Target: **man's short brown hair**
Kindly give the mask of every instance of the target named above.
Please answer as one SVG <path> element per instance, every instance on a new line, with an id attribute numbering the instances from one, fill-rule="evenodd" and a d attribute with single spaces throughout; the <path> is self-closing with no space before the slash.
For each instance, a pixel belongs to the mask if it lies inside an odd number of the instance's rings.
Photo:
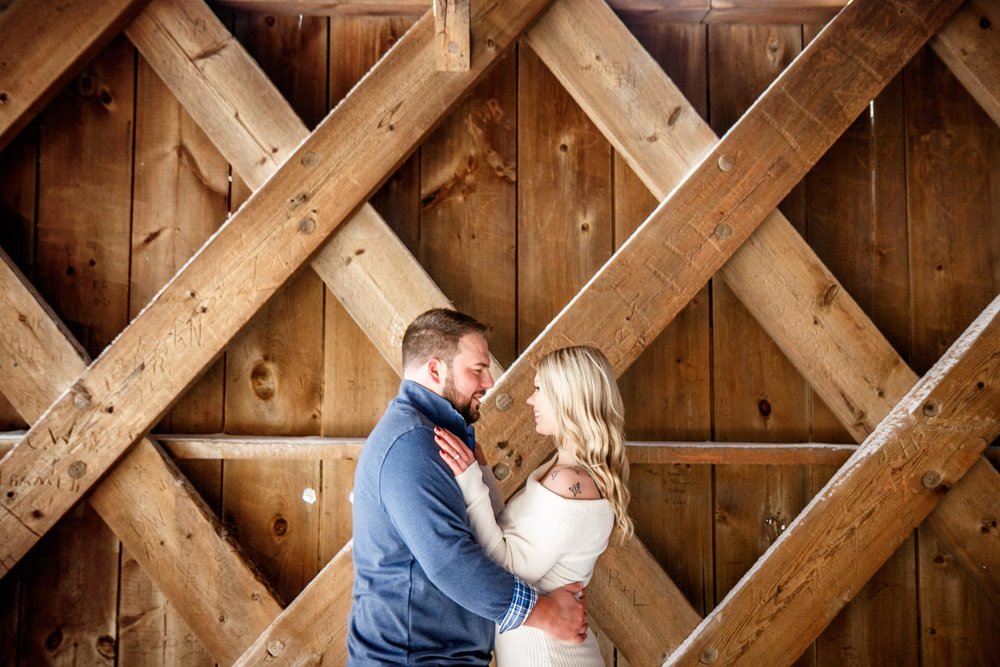
<path id="1" fill-rule="evenodd" d="M 452 362 L 457 353 L 459 341 L 465 335 L 473 333 L 485 336 L 489 333 L 490 328 L 468 315 L 451 309 L 437 308 L 425 312 L 417 317 L 407 328 L 402 341 L 402 359 L 404 369 L 422 365 L 429 359 L 436 357 L 448 364 Z"/>

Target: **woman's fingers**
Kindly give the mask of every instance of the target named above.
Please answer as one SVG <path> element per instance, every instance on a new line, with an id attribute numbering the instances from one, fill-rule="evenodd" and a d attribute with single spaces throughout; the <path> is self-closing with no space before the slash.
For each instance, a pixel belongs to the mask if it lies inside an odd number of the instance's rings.
<path id="1" fill-rule="evenodd" d="M 435 442 L 439 448 L 439 454 L 452 471 L 454 475 L 458 476 L 468 468 L 472 461 L 474 456 L 467 446 L 453 434 L 446 430 L 435 427 Z"/>

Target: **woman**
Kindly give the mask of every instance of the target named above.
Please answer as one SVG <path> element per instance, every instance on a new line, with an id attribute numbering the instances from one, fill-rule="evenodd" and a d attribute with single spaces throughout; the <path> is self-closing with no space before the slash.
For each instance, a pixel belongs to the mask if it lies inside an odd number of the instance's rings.
<path id="1" fill-rule="evenodd" d="M 545 593 L 571 582 L 590 580 L 596 560 L 606 548 L 613 527 L 619 527 L 623 539 L 633 532 L 633 524 L 626 511 L 630 495 L 626 485 L 629 471 L 624 442 L 622 401 L 610 363 L 600 351 L 588 345 L 558 349 L 543 357 L 537 368 L 534 393 L 526 401 L 534 410 L 536 432 L 552 437 L 558 453 L 530 474 L 525 486 L 503 508 L 492 473 L 477 447 L 475 456 L 461 440 L 443 429 L 435 432 L 440 455 L 456 476 L 466 501 L 470 523 L 487 553 L 501 565 Z M 589 629 L 582 645 L 558 641 L 533 628 L 523 627 L 496 636 L 497 667 L 535 665 L 604 666 L 594 634 Z M 470 465 L 479 457 L 479 466 Z"/>

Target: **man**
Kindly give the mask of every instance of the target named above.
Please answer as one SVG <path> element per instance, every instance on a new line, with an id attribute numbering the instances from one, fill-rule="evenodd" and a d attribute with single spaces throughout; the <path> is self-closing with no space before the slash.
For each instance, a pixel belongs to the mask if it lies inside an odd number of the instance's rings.
<path id="1" fill-rule="evenodd" d="M 400 390 L 367 440 L 358 463 L 354 487 L 353 526 L 354 592 L 348 632 L 349 665 L 488 665 L 496 623 L 502 632 L 524 624 L 540 629 L 557 638 L 580 643 L 586 634 L 585 606 L 577 597 L 583 586 L 574 583 L 544 596 L 488 558 L 476 541 L 467 521 L 464 499 L 452 473 L 441 460 L 433 437 L 436 425 L 463 436 L 470 449 L 476 447 L 472 423 L 478 419 L 482 396 L 493 385 L 485 326 L 465 314 L 439 308 L 420 315 L 407 329 L 402 342 L 404 374 Z"/>

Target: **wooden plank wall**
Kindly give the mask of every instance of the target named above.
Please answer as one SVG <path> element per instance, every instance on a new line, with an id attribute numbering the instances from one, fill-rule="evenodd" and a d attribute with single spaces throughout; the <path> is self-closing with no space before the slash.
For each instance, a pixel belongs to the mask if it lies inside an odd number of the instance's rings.
<path id="1" fill-rule="evenodd" d="M 491 350 L 507 366 L 657 204 L 654 199 L 527 46 L 505 57 L 371 201 L 455 305 L 492 324 Z M 128 42 L 120 38 L 73 80 L 45 113 L 0 154 L 0 246 L 16 260 L 92 354 L 97 354 L 190 255 L 250 193 Z M 785 200 L 782 210 L 915 370 L 923 373 L 1000 289 L 1000 132 L 931 52 L 924 49 Z M 398 378 L 312 271 L 300 273 L 247 327 L 159 425 L 159 432 L 365 436 L 397 388 Z M 622 379 L 630 440 L 850 442 L 848 435 L 721 280 L 712 280 Z M 138 566 L 88 508 L 80 508 L 0 584 L 0 664 L 210 665 L 212 660 Z M 642 540 L 701 614 L 711 610 L 833 472 L 829 467 L 633 465 L 634 514 Z M 926 531 L 918 531 L 796 664 L 996 664 L 1000 612 Z M 353 460 L 184 462 L 183 468 L 286 602 L 349 540 Z M 304 17 L 228 14 L 222 17 L 311 128 L 414 21 L 412 17 Z M 720 136 L 814 35 L 820 26 L 644 23 L 629 26 Z M 25 426 L 0 395 L 0 431 Z M 608 664 L 626 664 L 605 641 Z"/>

